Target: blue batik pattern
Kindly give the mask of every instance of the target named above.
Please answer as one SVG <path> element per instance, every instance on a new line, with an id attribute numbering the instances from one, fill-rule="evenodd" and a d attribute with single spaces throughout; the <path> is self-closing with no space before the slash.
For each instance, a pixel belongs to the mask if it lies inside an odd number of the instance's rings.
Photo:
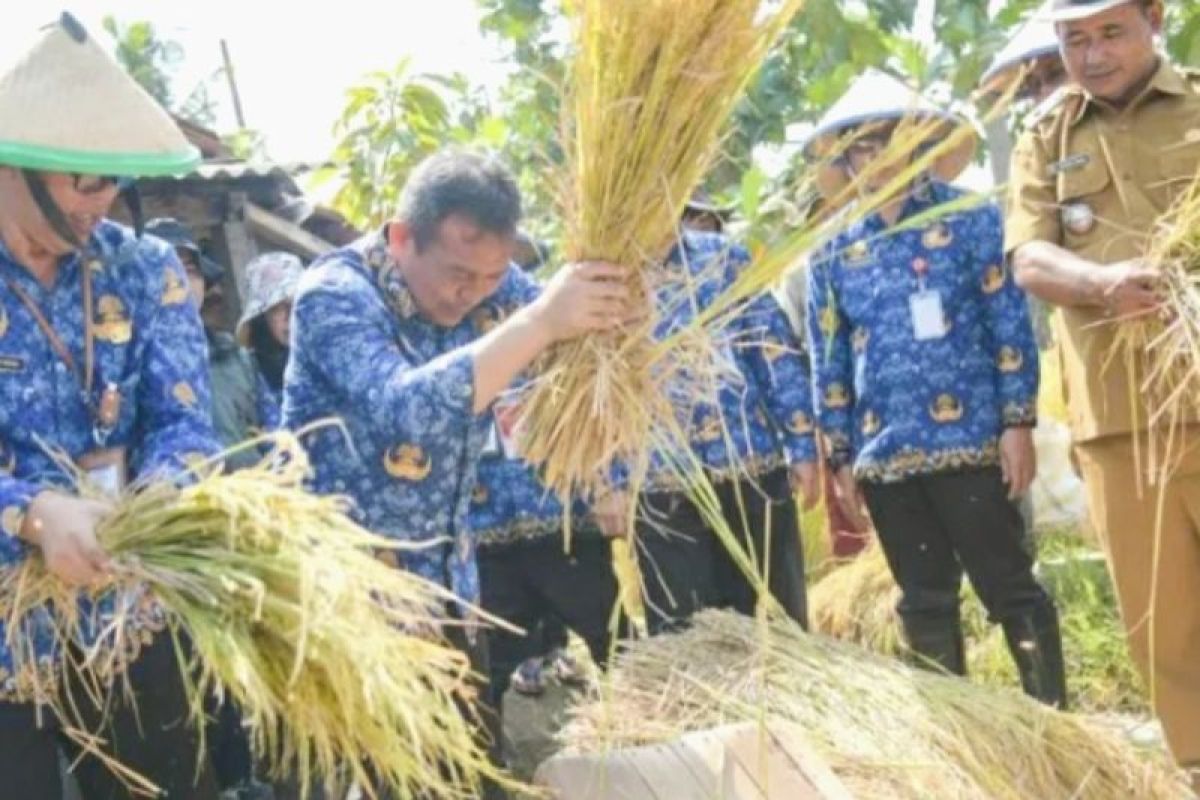
<path id="1" fill-rule="evenodd" d="M 1005 266 L 1000 212 L 993 204 L 985 204 L 947 214 L 939 212 L 914 228 L 893 230 L 875 213 L 834 238 L 813 259 L 809 272 L 807 321 L 814 372 L 814 400 L 821 432 L 829 439 L 831 466 L 853 465 L 859 479 L 880 482 L 898 481 L 910 476 L 998 463 L 998 439 L 1005 427 L 1035 425 L 1038 384 L 1038 356 L 1026 299 Z M 910 298 L 919 290 L 921 271 L 925 289 L 937 292 L 944 312 L 944 337 L 917 341 Z M 928 183 L 908 199 L 899 219 L 905 220 L 961 198 L 963 192 L 940 183 Z"/>
<path id="2" fill-rule="evenodd" d="M 255 369 L 255 405 L 257 418 L 260 429 L 265 432 L 278 430 L 282 424 L 282 393 L 271 386 L 261 370 Z"/>
<path id="3" fill-rule="evenodd" d="M 82 370 L 85 363 L 83 274 L 90 274 L 93 290 L 95 364 L 92 403 L 98 403 L 101 390 L 111 383 L 123 397 L 117 424 L 102 442 L 105 447 L 126 448 L 131 479 L 141 481 L 178 478 L 188 465 L 217 453 L 219 446 L 211 424 L 206 339 L 181 266 L 172 248 L 151 237 L 137 239 L 129 229 L 102 220 L 82 252 L 61 260 L 54 286 L 45 288 L 0 245 L 0 434 L 0 569 L 10 572 L 20 567 L 33 548 L 17 538 L 29 505 L 36 494 L 52 486 L 71 492 L 72 480 L 55 458 L 77 460 L 100 444 L 78 377 L 59 357 L 33 315 L 10 287 L 18 286 L 34 301 Z M 142 590 L 79 601 L 78 646 L 84 649 L 111 643 L 97 639 L 120 612 L 128 612 L 124 647 L 113 663 L 122 668 L 163 624 L 161 608 Z M 16 654 L 9 647 L 4 624 L 0 624 L 0 699 L 29 699 L 34 673 L 51 676 L 59 664 L 50 633 L 50 612 L 46 609 L 27 621 L 26 639 L 32 650 Z"/>
<path id="4" fill-rule="evenodd" d="M 716 398 L 696 400 L 691 388 L 682 388 L 673 400 L 683 417 L 682 421 L 693 453 L 712 476 L 757 475 L 785 466 L 817 460 L 808 365 L 787 318 L 774 296 L 764 291 L 735 309 L 714 333 L 719 363 L 714 365 L 715 381 L 696 383 L 691 375 L 682 374 L 681 384 L 715 387 Z M 750 260 L 749 252 L 722 236 L 688 231 L 670 255 L 666 275 L 656 290 L 661 318 L 657 333 L 661 339 L 681 330 L 728 291 Z M 669 488 L 675 481 L 659 453 L 654 457 L 650 484 L 652 488 Z"/>
<path id="5" fill-rule="evenodd" d="M 347 496 L 354 502 L 356 518 L 369 529 L 386 537 L 426 546 L 400 554 L 406 566 L 417 574 L 452 588 L 461 599 L 477 603 L 479 591 L 474 539 L 466 523 L 475 482 L 477 466 L 488 436 L 491 414 L 474 414 L 474 358 L 468 346 L 514 309 L 536 296 L 537 286 L 515 266 L 509 269 L 497 291 L 454 328 L 439 327 L 422 318 L 380 231 L 325 256 L 305 272 L 293 309 L 291 354 L 285 378 L 283 417 L 286 428 L 295 429 L 323 420 L 339 419 L 343 427 L 328 427 L 306 437 L 314 469 L 314 489 Z"/>

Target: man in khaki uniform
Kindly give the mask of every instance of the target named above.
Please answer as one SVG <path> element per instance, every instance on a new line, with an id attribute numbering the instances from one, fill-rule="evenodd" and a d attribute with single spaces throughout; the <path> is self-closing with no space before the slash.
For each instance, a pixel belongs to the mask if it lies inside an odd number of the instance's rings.
<path id="1" fill-rule="evenodd" d="M 1148 249 L 1147 233 L 1200 171 L 1200 76 L 1175 68 L 1155 51 L 1154 36 L 1161 30 L 1163 11 L 1161 0 L 1054 0 L 1050 10 L 1071 82 L 1028 129 L 1014 153 L 1006 244 L 1018 283 L 1034 295 L 1059 307 L 1055 322 L 1072 430 L 1095 524 L 1107 550 L 1133 654 L 1149 684 L 1173 754 L 1180 764 L 1200 775 L 1200 430 L 1193 425 L 1188 439 L 1192 448 L 1165 486 L 1144 485 L 1135 467 L 1134 436 L 1145 438 L 1146 409 L 1122 362 L 1107 363 L 1119 316 L 1154 312 L 1160 303 L 1157 271 L 1139 259 Z M 1165 500 L 1159 555 L 1155 560 L 1155 506 L 1161 492 Z"/>

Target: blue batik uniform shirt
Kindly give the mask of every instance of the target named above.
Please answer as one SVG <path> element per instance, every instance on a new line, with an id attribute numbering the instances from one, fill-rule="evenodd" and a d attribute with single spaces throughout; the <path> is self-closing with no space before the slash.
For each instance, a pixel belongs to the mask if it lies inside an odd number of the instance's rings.
<path id="1" fill-rule="evenodd" d="M 261 370 L 255 368 L 255 405 L 259 428 L 265 432 L 273 431 L 281 428 L 281 419 L 282 393 L 270 385 Z"/>
<path id="2" fill-rule="evenodd" d="M 819 426 L 831 446 L 830 463 L 835 468 L 851 463 L 859 480 L 889 483 L 917 475 L 998 464 L 998 436 L 1006 427 L 1035 425 L 1038 384 L 1038 356 L 1026 299 L 1005 266 L 1000 212 L 992 203 L 935 217 L 920 227 L 890 232 L 879 214 L 872 214 L 833 239 L 810 264 L 806 315 L 814 373 L 814 396 Z M 910 300 L 920 287 L 919 273 L 924 275 L 924 288 L 938 293 L 944 316 L 944 336 L 917 341 Z M 962 197 L 961 190 L 930 181 L 906 200 L 901 221 Z"/>
<path id="3" fill-rule="evenodd" d="M 338 418 L 345 428 L 326 428 L 306 438 L 314 470 L 313 486 L 318 492 L 346 495 L 354 502 L 357 519 L 370 530 L 393 539 L 432 545 L 399 555 L 410 570 L 453 589 L 462 600 L 477 602 L 479 590 L 474 540 L 467 525 L 467 513 L 475 483 L 477 466 L 489 433 L 491 414 L 474 414 L 474 357 L 466 347 L 514 310 L 537 295 L 536 284 L 512 265 L 495 293 L 458 324 L 446 329 L 422 318 L 380 231 L 321 258 L 304 273 L 293 309 L 291 354 L 285 377 L 283 413 L 285 427 L 294 430 L 317 421 Z"/>
<path id="4" fill-rule="evenodd" d="M 469 509 L 469 527 L 481 548 L 497 548 L 539 542 L 564 535 L 564 508 L 558 497 L 544 486 L 535 469 L 519 458 L 488 452 L 481 459 Z M 578 535 L 594 535 L 598 532 L 588 516 L 586 504 L 577 501 L 572 508 L 572 534 L 577 539 Z"/>
<path id="5" fill-rule="evenodd" d="M 817 461 L 809 370 L 786 315 L 772 294 L 764 292 L 745 302 L 715 334 L 719 359 L 716 401 L 682 397 L 677 398 L 692 451 L 712 477 L 759 476 L 784 466 Z M 709 307 L 730 288 L 750 259 L 748 252 L 722 235 L 687 231 L 667 260 L 674 272 L 657 291 L 662 318 L 656 334 L 661 338 L 688 325 L 697 313 Z M 671 489 L 677 482 L 656 453 L 649 482 L 653 489 Z"/>
<path id="6" fill-rule="evenodd" d="M 73 483 L 46 448 L 74 460 L 97 448 L 92 417 L 76 374 L 62 361 L 33 315 L 10 286 L 19 287 L 35 303 L 81 370 L 85 362 L 83 269 L 92 280 L 95 357 L 93 403 L 107 384 L 115 384 L 122 397 L 119 419 L 103 446 L 126 448 L 131 480 L 177 477 L 187 465 L 215 454 L 219 447 L 211 425 L 206 340 L 183 270 L 172 248 L 151 236 L 138 240 L 128 228 L 102 220 L 82 252 L 62 259 L 53 288 L 45 288 L 0 245 L 0 432 L 0 570 L 17 570 L 34 548 L 17 537 L 33 496 L 51 486 L 70 492 Z M 133 647 L 116 654 L 119 666 L 129 662 L 152 631 L 162 628 L 162 611 L 144 591 L 134 591 L 80 602 L 80 648 L 88 649 L 119 612 L 127 615 L 127 630 L 143 632 L 125 639 Z M 15 661 L 0 623 L 0 700 L 27 699 L 32 670 L 49 675 L 59 659 L 51 644 L 48 613 L 32 622 L 27 638 L 33 642 L 37 665 Z"/>

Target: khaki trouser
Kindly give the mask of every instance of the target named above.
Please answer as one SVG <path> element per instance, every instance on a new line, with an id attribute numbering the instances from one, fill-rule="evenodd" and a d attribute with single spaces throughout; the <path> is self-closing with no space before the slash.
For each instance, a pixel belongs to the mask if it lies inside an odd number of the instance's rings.
<path id="1" fill-rule="evenodd" d="M 1154 706 L 1175 759 L 1182 765 L 1200 765 L 1200 430 L 1191 428 L 1188 438 L 1190 449 L 1164 488 L 1143 480 L 1140 497 L 1132 436 L 1111 436 L 1076 446 L 1080 467 L 1086 484 L 1091 515 L 1108 559 L 1134 659 L 1154 697 Z M 1156 507 L 1161 495 L 1163 500 L 1157 560 L 1155 554 Z M 1141 448 L 1142 472 L 1146 471 L 1147 452 L 1144 443 Z M 1157 586 L 1153 583 L 1157 561 Z"/>

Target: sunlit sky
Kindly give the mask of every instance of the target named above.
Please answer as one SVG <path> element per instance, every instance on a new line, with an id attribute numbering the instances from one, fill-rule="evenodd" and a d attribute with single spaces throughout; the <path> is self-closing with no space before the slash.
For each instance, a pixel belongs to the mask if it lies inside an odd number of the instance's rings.
<path id="1" fill-rule="evenodd" d="M 416 72 L 463 72 L 473 84 L 493 90 L 501 85 L 512 66 L 502 60 L 497 43 L 480 34 L 477 0 L 393 0 L 384 3 L 365 0 L 338 0 L 332 3 L 269 3 L 258 0 L 210 0 L 186 2 L 179 0 L 68 0 L 64 3 L 35 0 L 24 4 L 9 3 L 0 32 L 0 63 L 23 51 L 42 26 L 68 7 L 91 31 L 112 46 L 100 23 L 109 13 L 122 22 L 151 20 L 160 36 L 180 43 L 185 56 L 174 72 L 173 90 L 177 98 L 185 97 L 196 85 L 208 79 L 210 95 L 216 102 L 218 132 L 229 132 L 237 128 L 230 93 L 224 77 L 213 78 L 221 67 L 220 40 L 225 39 L 230 49 L 247 126 L 264 134 L 268 157 L 277 162 L 320 162 L 329 157 L 333 145 L 332 125 L 344 104 L 345 90 L 370 71 L 390 68 L 407 56 Z M 916 0 L 913 27 L 919 39 L 932 39 L 933 0 Z M 785 161 L 793 147 L 763 149 L 760 164 L 770 172 Z"/>
<path id="2" fill-rule="evenodd" d="M 151 20 L 163 37 L 179 41 L 186 56 L 176 72 L 175 95 L 182 96 L 221 67 L 220 40 L 225 38 L 230 48 L 247 125 L 265 134 L 268 154 L 277 161 L 317 161 L 328 157 L 332 144 L 331 126 L 343 105 L 344 90 L 369 71 L 389 68 L 407 56 L 417 71 L 463 72 L 476 84 L 493 87 L 502 83 L 507 69 L 501 62 L 496 44 L 484 39 L 478 29 L 479 12 L 474 0 L 392 0 L 388 2 L 340 0 L 330 3 L 269 3 L 256 0 L 204 0 L 198 3 L 175 0 L 70 0 L 66 2 L 8 2 L 0 32 L 0 60 L 7 61 L 27 47 L 39 28 L 67 7 L 95 34 L 106 38 L 100 22 L 107 13 L 123 21 Z M 218 103 L 217 129 L 227 131 L 236 127 L 227 83 L 219 79 L 209 90 Z"/>

